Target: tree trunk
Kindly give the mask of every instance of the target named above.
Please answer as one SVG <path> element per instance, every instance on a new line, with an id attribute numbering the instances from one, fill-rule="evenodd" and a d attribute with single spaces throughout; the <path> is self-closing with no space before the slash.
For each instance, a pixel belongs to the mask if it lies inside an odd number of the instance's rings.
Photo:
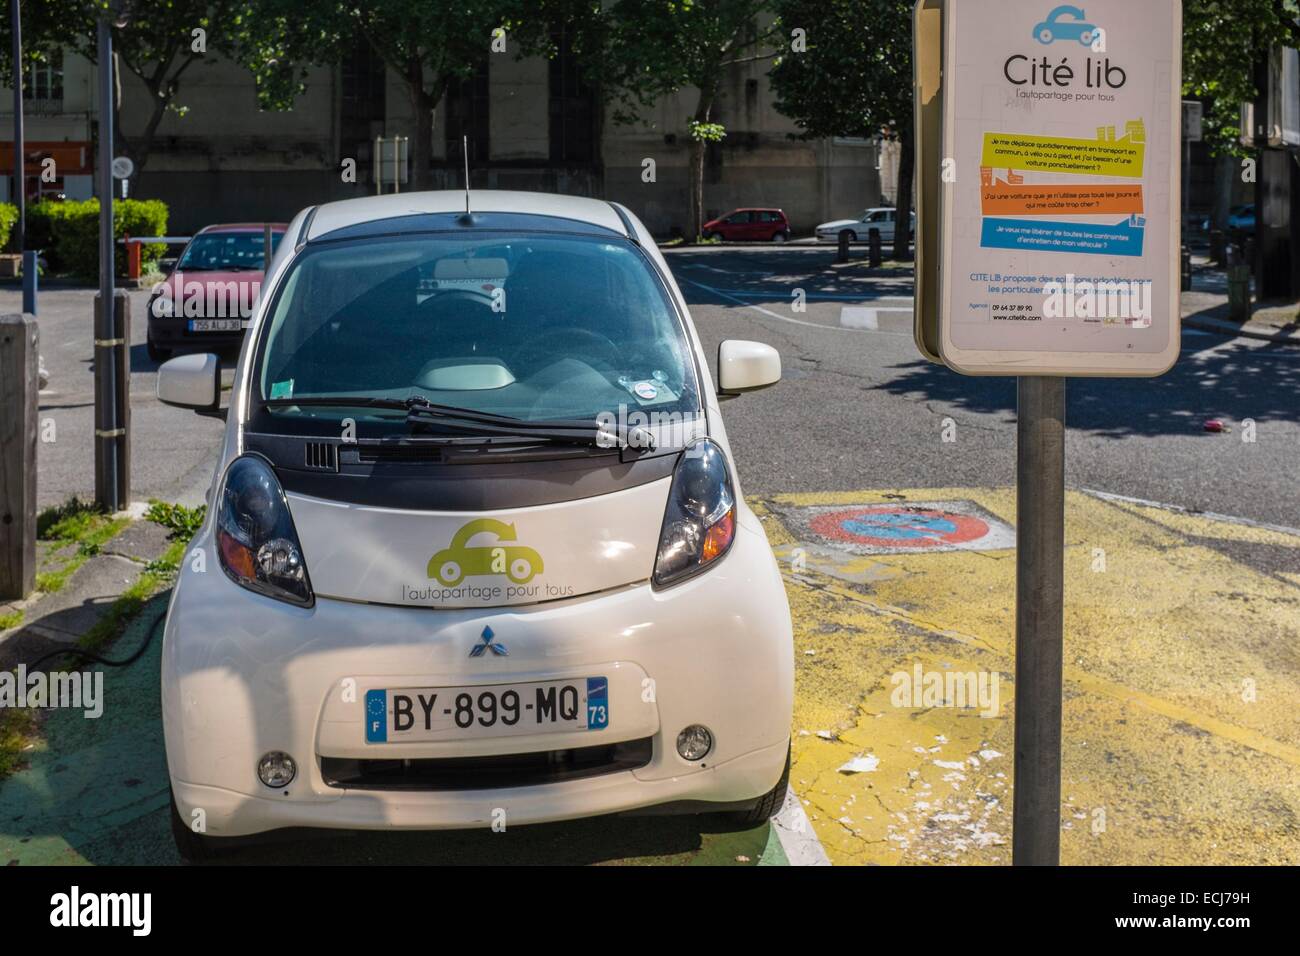
<path id="1" fill-rule="evenodd" d="M 441 91 L 446 83 L 439 77 L 436 98 L 425 89 L 422 62 L 416 61 L 409 65 L 407 72 L 408 88 L 414 113 L 414 135 L 412 139 L 410 159 L 411 165 L 408 188 L 413 191 L 430 189 L 431 184 L 431 174 L 433 147 L 433 111 L 441 97 Z"/>
<path id="2" fill-rule="evenodd" d="M 915 170 L 915 140 L 913 131 L 910 124 L 900 131 L 900 159 L 897 180 L 896 206 L 893 259 L 905 262 L 911 258 L 909 239 L 913 189 Z"/>
<path id="3" fill-rule="evenodd" d="M 703 223 L 703 187 L 707 142 L 692 135 L 691 142 L 689 173 L 690 177 L 688 211 L 688 223 L 685 238 L 686 242 L 695 242 L 701 238 Z M 695 112 L 693 118 L 696 123 L 709 123 L 712 109 L 717 93 L 717 80 L 701 85 Z"/>

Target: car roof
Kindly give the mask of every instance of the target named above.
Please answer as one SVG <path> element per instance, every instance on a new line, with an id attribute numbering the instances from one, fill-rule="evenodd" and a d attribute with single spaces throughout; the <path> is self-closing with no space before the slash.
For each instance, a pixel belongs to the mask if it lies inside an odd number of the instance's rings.
<path id="1" fill-rule="evenodd" d="M 307 226 L 309 232 L 304 238 L 309 241 L 344 228 L 391 219 L 434 213 L 456 213 L 465 211 L 466 195 L 464 189 L 390 194 L 331 202 L 316 207 Z M 475 213 L 509 213 L 562 218 L 594 225 L 621 235 L 628 235 L 620 215 L 609 202 L 592 198 L 567 196 L 537 192 L 494 190 L 469 190 L 470 209 Z"/>
<path id="2" fill-rule="evenodd" d="M 267 224 L 246 222 L 242 223 L 214 224 L 206 226 L 199 230 L 196 235 L 221 232 L 239 233 L 250 232 L 263 233 Z M 288 224 L 280 222 L 268 223 L 274 231 L 278 231 L 282 233 L 287 230 Z"/>

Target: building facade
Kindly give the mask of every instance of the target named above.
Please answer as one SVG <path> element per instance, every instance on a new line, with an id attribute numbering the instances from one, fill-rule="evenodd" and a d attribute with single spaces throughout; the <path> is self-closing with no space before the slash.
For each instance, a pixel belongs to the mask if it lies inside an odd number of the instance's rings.
<path id="1" fill-rule="evenodd" d="M 403 83 L 362 45 L 339 66 L 311 69 L 303 93 L 287 112 L 260 110 L 252 76 L 237 64 L 216 57 L 196 63 L 185 73 L 174 109 L 164 116 L 134 188 L 136 198 L 162 198 L 171 208 L 170 232 L 185 232 L 216 221 L 284 220 L 306 205 L 373 193 L 375 137 L 412 136 L 414 114 Z M 493 53 L 477 75 L 452 85 L 434 112 L 434 188 L 460 188 L 463 184 L 462 137 L 468 141 L 472 187 L 541 190 L 601 197 L 625 203 L 661 237 L 686 230 L 689 146 L 685 132 L 696 99 L 693 88 L 662 98 L 630 125 L 616 123 L 611 109 L 582 78 L 558 33 L 559 56 L 550 59 Z M 801 140 L 795 123 L 775 110 L 764 60 L 730 68 L 714 116 L 728 130 L 724 142 L 708 147 L 705 176 L 706 219 L 743 205 L 783 208 L 797 235 L 809 235 L 816 224 L 882 204 L 882 188 L 895 180 L 898 152 L 869 139 Z M 97 135 L 95 66 L 68 52 L 25 82 L 28 196 L 44 192 L 85 199 L 92 191 L 93 148 Z M 120 123 L 126 136 L 138 136 L 149 119 L 149 93 L 136 76 L 122 73 Z M 58 176 L 55 182 L 40 182 L 41 160 L 54 155 Z M 12 172 L 12 143 L 0 143 L 0 171 Z M 355 160 L 356 182 L 344 181 L 345 160 Z M 0 111 L 0 130 L 12 130 L 12 116 Z M 3 93 L 0 104 L 10 105 L 12 93 Z"/>

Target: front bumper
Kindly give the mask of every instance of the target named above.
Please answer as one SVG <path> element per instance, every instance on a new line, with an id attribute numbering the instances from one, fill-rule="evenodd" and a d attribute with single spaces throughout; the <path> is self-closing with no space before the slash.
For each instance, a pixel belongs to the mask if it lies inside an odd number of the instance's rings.
<path id="1" fill-rule="evenodd" d="M 147 339 L 157 348 L 187 351 L 191 350 L 217 352 L 240 348 L 246 330 L 214 332 L 193 332 L 189 330 L 189 320 L 182 318 L 160 317 L 148 315 Z"/>
<path id="2" fill-rule="evenodd" d="M 714 569 L 662 593 L 641 584 L 565 601 L 521 607 L 455 610 L 369 605 L 319 598 L 313 608 L 301 609 L 242 590 L 222 574 L 207 531 L 195 544 L 205 553 L 206 571 L 188 561 L 173 596 L 164 638 L 162 694 L 166 748 L 173 792 L 183 820 L 201 808 L 209 836 L 238 836 L 287 826 L 436 829 L 554 821 L 686 801 L 723 805 L 753 800 L 770 790 L 782 773 L 788 744 L 793 698 L 792 638 L 784 587 L 760 525 L 746 509 L 732 550 Z M 573 676 L 608 677 L 610 724 L 602 729 L 419 743 L 365 743 L 365 690 L 401 686 L 456 686 L 557 679 Z M 413 760 L 529 753 L 651 738 L 651 760 L 639 768 L 555 783 L 439 791 L 351 789 L 327 785 L 321 772 L 321 757 Z M 285 750 L 297 761 L 298 775 L 285 790 L 270 790 L 256 778 L 256 760 L 270 750 Z M 698 764 L 684 761 L 675 750 L 677 732 L 691 723 L 704 724 L 714 734 L 714 750 Z M 468 656 L 486 624 L 509 649 L 509 656 Z"/>

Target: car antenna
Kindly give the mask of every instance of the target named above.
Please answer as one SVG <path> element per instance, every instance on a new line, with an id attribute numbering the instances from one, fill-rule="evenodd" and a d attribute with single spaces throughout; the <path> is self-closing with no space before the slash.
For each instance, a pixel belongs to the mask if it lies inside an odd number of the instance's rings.
<path id="1" fill-rule="evenodd" d="M 470 200 L 470 188 L 469 169 L 468 146 L 467 134 L 462 136 L 462 149 L 464 165 L 465 183 L 465 211 L 466 217 L 471 217 Z"/>

